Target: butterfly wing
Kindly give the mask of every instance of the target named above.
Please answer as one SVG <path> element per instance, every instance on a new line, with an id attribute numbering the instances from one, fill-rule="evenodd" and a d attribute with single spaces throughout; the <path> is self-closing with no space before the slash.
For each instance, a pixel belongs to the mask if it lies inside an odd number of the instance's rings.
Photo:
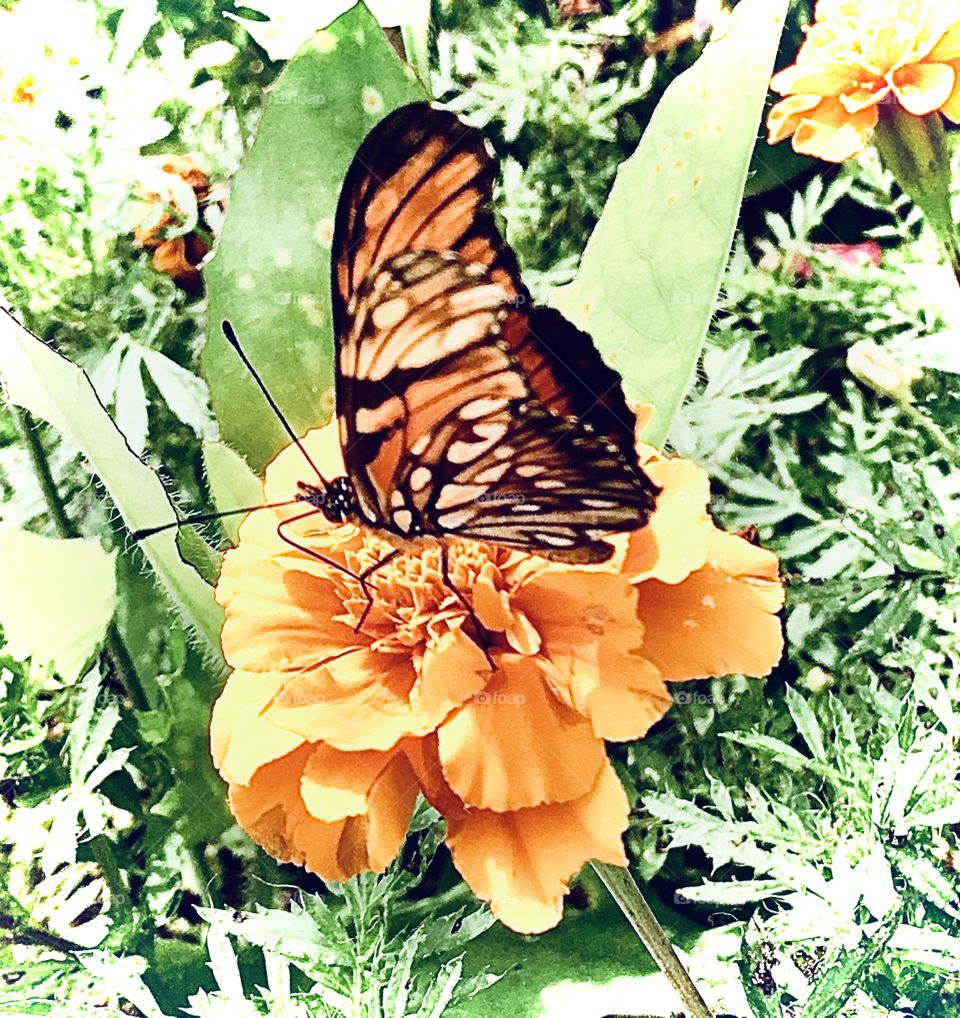
<path id="1" fill-rule="evenodd" d="M 338 337 L 349 329 L 347 307 L 373 266 L 408 251 L 455 252 L 467 262 L 481 264 L 506 296 L 501 333 L 542 405 L 562 416 L 576 417 L 616 444 L 627 458 L 632 458 L 636 420 L 625 401 L 618 376 L 605 364 L 590 338 L 552 309 L 534 307 L 519 274 L 516 257 L 499 233 L 491 206 L 496 165 L 480 132 L 464 124 L 453 114 L 419 102 L 394 111 L 373 128 L 360 147 L 344 183 L 335 228 L 333 255 L 334 320 Z"/>
<path id="2" fill-rule="evenodd" d="M 602 536 L 643 526 L 653 507 L 657 490 L 636 464 L 635 454 L 626 458 L 616 444 L 575 418 L 561 417 L 542 404 L 502 334 L 512 306 L 508 294 L 483 268 L 452 253 L 413 252 L 394 257 L 372 269 L 345 310 L 349 326 L 339 343 L 338 402 L 342 449 L 361 512 L 368 522 L 407 537 L 419 534 L 469 537 L 578 562 L 604 561 L 612 552 Z"/>

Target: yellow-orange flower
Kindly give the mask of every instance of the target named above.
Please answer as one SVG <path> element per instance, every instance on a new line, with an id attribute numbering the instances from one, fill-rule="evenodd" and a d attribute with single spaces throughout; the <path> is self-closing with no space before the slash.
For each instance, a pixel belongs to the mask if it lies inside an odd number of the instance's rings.
<path id="1" fill-rule="evenodd" d="M 775 555 L 716 528 L 706 512 L 708 481 L 699 467 L 643 450 L 646 468 L 663 491 L 651 523 L 641 532 L 616 537 L 616 558 L 600 566 L 569 566 L 471 541 L 450 541 L 449 576 L 486 631 L 481 636 L 463 603 L 444 581 L 437 542 L 413 544 L 371 577 L 375 604 L 357 630 L 367 602 L 353 577 L 287 542 L 285 536 L 355 574 L 380 560 L 393 546 L 379 534 L 350 525 L 331 525 L 318 513 L 302 519 L 303 504 L 253 512 L 242 524 L 238 546 L 226 555 L 216 594 L 227 615 L 221 643 L 232 672 L 213 713 L 212 750 L 238 821 L 268 852 L 334 881 L 387 866 L 399 851 L 419 792 L 444 815 L 453 863 L 504 923 L 521 932 L 540 932 L 558 923 L 568 882 L 589 859 L 625 864 L 622 836 L 628 820 L 628 801 L 605 752 L 604 741 L 641 738 L 672 704 L 666 683 L 734 672 L 764 676 L 780 658 L 782 592 Z M 302 453 L 291 445 L 267 468 L 266 502 L 288 500 L 305 474 Z M 306 450 L 328 477 L 343 472 L 336 427 L 332 424 L 306 435 Z"/>
<path id="2" fill-rule="evenodd" d="M 870 142 L 880 119 L 882 102 L 897 102 L 911 115 L 924 116 L 940 111 L 951 120 L 960 123 L 960 6 L 953 0 L 817 0 L 814 24 L 809 27 L 795 64 L 776 74 L 770 83 L 773 90 L 786 97 L 772 108 L 767 119 L 771 145 L 792 136 L 795 151 L 839 163 L 861 152 Z"/>

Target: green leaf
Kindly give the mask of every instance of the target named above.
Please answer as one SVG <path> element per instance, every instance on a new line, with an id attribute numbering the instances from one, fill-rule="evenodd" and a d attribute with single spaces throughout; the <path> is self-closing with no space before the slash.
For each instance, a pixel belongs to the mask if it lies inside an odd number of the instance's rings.
<path id="1" fill-rule="evenodd" d="M 622 374 L 627 399 L 652 405 L 656 411 L 643 436 L 655 444 L 662 443 L 694 375 L 733 240 L 739 208 L 787 4 L 784 0 L 746 0 L 738 5 L 729 32 L 706 48 L 696 64 L 670 85 L 659 104 L 634 155 L 621 166 L 603 214 L 585 250 L 578 275 L 572 284 L 555 292 L 554 303 L 573 322 L 590 333 L 611 364 Z"/>
<path id="2" fill-rule="evenodd" d="M 309 42 L 290 63 L 271 90 L 255 142 L 234 183 L 218 252 L 206 272 L 210 309 L 210 330 L 201 360 L 223 439 L 259 471 L 290 441 L 240 361 L 221 335 L 221 320 L 230 319 L 245 350 L 297 434 L 324 423 L 331 414 L 333 346 L 330 294 L 330 248 L 341 181 L 362 139 L 381 118 L 396 107 L 426 98 L 409 69 L 399 61 L 376 21 L 360 3 Z"/>
<path id="3" fill-rule="evenodd" d="M 248 506 L 255 506 L 263 502 L 263 490 L 262 483 L 239 454 L 222 442 L 206 442 L 203 446 L 203 457 L 206 475 L 214 502 L 220 512 L 228 512 Z M 232 543 L 236 544 L 242 516 L 238 515 L 224 518 L 220 524 Z"/>
<path id="4" fill-rule="evenodd" d="M 18 324 L 9 314 L 0 315 L 0 372 L 10 401 L 49 423 L 78 448 L 101 480 L 130 530 L 162 525 L 176 520 L 175 512 L 157 475 L 133 454 L 97 397 L 85 373 Z M 140 546 L 183 618 L 211 659 L 219 660 L 219 634 L 222 623 L 222 612 L 215 602 L 212 590 L 178 554 L 174 529 L 143 540 Z"/>
<path id="5" fill-rule="evenodd" d="M 96 542 L 81 540 L 60 540 L 12 529 L 0 532 L 0 561 L 11 582 L 0 583 L 0 621 L 7 643 L 6 652 L 16 659 L 32 658 L 35 662 L 49 664 L 64 680 L 75 681 L 100 645 L 116 608 L 115 553 L 105 552 Z"/>
<path id="6" fill-rule="evenodd" d="M 836 963 L 818 973 L 816 984 L 802 1012 L 802 1018 L 831 1018 L 841 1012 L 843 1007 L 858 988 L 862 987 L 865 977 L 874 963 L 881 958 L 889 942 L 902 922 L 902 916 L 898 912 L 884 925 L 872 933 L 870 937 L 864 937 L 854 949 L 847 951 L 841 950 Z"/>

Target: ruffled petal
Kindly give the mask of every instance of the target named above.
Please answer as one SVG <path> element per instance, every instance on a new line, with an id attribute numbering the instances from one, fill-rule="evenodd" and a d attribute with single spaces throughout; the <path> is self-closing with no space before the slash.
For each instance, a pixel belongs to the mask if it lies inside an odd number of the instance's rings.
<path id="1" fill-rule="evenodd" d="M 817 107 L 822 100 L 820 95 L 797 94 L 789 96 L 777 103 L 770 109 L 767 120 L 768 134 L 768 143 L 774 145 L 791 136 L 799 125 L 805 114 Z"/>
<path id="2" fill-rule="evenodd" d="M 942 63 L 960 59 L 960 21 L 956 22 L 944 34 L 930 52 L 928 59 L 932 62 Z"/>
<path id="3" fill-rule="evenodd" d="M 664 714 L 671 702 L 656 667 L 642 656 L 644 629 L 638 620 L 636 592 L 625 577 L 599 573 L 548 573 L 540 574 L 515 596 L 538 626 L 543 642 L 540 667 L 549 685 L 563 702 L 590 720 L 596 738 L 623 740 L 640 737 Z"/>
<path id="4" fill-rule="evenodd" d="M 655 578 L 668 583 L 677 583 L 706 562 L 708 537 L 714 526 L 706 508 L 710 495 L 709 478 L 699 466 L 687 460 L 656 457 L 644 461 L 644 469 L 662 489 L 648 526 L 630 534 L 628 552 L 621 570 L 634 581 L 646 578 Z"/>
<path id="5" fill-rule="evenodd" d="M 501 812 L 577 798 L 589 790 L 605 760 L 604 748 L 587 721 L 559 701 L 548 689 L 536 660 L 515 655 L 503 655 L 498 671 L 484 690 L 478 693 L 438 729 L 439 754 L 446 782 L 467 805 Z"/>
<path id="6" fill-rule="evenodd" d="M 366 759 L 358 775 L 349 778 L 350 764 L 341 764 L 323 778 L 320 764 L 332 762 L 327 749 L 318 765 L 310 763 L 318 747 L 306 745 L 258 770 L 248 786 L 230 785 L 230 804 L 236 818 L 253 839 L 278 860 L 304 866 L 325 880 L 342 881 L 365 871 L 381 872 L 395 857 L 403 842 L 418 792 L 416 777 L 405 756 L 399 753 L 372 768 Z M 319 821 L 307 808 L 302 791 L 306 789 L 308 801 L 321 812 L 328 812 L 334 804 L 355 806 L 361 793 L 364 799 L 361 811 L 336 822 Z M 338 792 L 334 789 L 338 780 L 345 781 L 347 788 Z"/>
<path id="7" fill-rule="evenodd" d="M 866 76 L 864 69 L 856 64 L 827 61 L 814 62 L 798 59 L 797 63 L 782 70 L 773 77 L 770 84 L 771 89 L 780 94 L 806 94 L 822 96 L 835 96 L 858 89 Z"/>
<path id="8" fill-rule="evenodd" d="M 572 877 L 591 859 L 615 865 L 627 865 L 621 837 L 627 826 L 629 810 L 628 800 L 611 765 L 605 762 L 592 788 L 580 798 L 559 804 L 541 806 L 504 814 L 487 810 L 447 809 L 447 841 L 456 867 L 478 897 L 488 902 L 495 915 L 511 929 L 524 934 L 540 933 L 555 926 L 562 918 L 563 900 Z"/>
<path id="9" fill-rule="evenodd" d="M 214 763 L 226 781 L 246 785 L 259 768 L 290 753 L 305 741 L 304 737 L 277 726 L 264 714 L 287 680 L 287 675 L 235 671 L 229 678 L 214 707 L 211 720 L 211 750 Z"/>
<path id="10" fill-rule="evenodd" d="M 943 104 L 941 108 L 941 112 L 954 123 L 960 122 L 960 57 L 951 63 L 955 76 L 955 82 L 954 87 L 949 97 Z"/>
<path id="11" fill-rule="evenodd" d="M 221 638 L 224 655 L 231 667 L 266 672 L 296 671 L 314 667 L 326 660 L 364 642 L 349 626 L 334 619 L 344 610 L 333 581 L 295 568 L 271 554 L 260 554 L 246 542 L 249 528 L 241 534 L 242 545 L 226 554 L 216 591 L 217 599 L 227 610 Z"/>
<path id="12" fill-rule="evenodd" d="M 870 141 L 879 119 L 879 114 L 876 106 L 871 106 L 857 113 L 848 113 L 836 98 L 826 99 L 804 117 L 794 133 L 793 146 L 798 153 L 810 155 L 831 162 L 843 162 L 864 150 Z"/>
<path id="13" fill-rule="evenodd" d="M 756 676 L 767 675 L 781 658 L 783 647 L 782 625 L 777 614 L 783 602 L 783 588 L 778 575 L 777 556 L 738 537 L 716 530 L 711 535 L 708 563 L 680 584 L 668 585 L 652 579 L 639 585 L 639 614 L 645 625 L 644 655 L 657 666 L 666 680 L 683 680 L 739 673 Z"/>
<path id="14" fill-rule="evenodd" d="M 903 107 L 910 113 L 917 116 L 923 116 L 941 108 L 949 99 L 955 87 L 957 80 L 953 67 L 947 64 L 931 63 L 909 65 L 898 70 L 892 76 L 892 86 L 895 94 Z"/>
<path id="15" fill-rule="evenodd" d="M 472 606 L 481 624 L 490 632 L 504 634 L 512 649 L 522 654 L 534 654 L 539 650 L 541 642 L 539 634 L 525 614 L 512 606 L 510 594 L 504 587 L 503 577 L 492 563 L 488 563 L 483 567 L 472 592 Z"/>
<path id="16" fill-rule="evenodd" d="M 459 620 L 427 647 L 418 670 L 411 658 L 366 648 L 357 649 L 290 678 L 269 709 L 272 723 L 311 741 L 322 741 L 347 752 L 366 749 L 387 750 L 405 736 L 422 736 L 434 730 L 455 708 L 482 689 L 490 677 L 490 667 L 481 649 L 463 631 Z"/>

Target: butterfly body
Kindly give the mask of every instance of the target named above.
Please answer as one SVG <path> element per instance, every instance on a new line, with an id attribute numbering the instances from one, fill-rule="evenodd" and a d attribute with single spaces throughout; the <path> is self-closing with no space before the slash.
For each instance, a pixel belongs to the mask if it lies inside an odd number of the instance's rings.
<path id="1" fill-rule="evenodd" d="M 418 103 L 393 112 L 374 128 L 361 147 L 343 186 L 334 237 L 333 293 L 337 348 L 336 404 L 346 476 L 304 498 L 334 521 L 349 519 L 401 540 L 470 538 L 573 562 L 604 562 L 613 552 L 603 536 L 643 526 L 653 509 L 658 490 L 639 467 L 633 445 L 634 418 L 623 397 L 618 376 L 603 363 L 590 338 L 552 310 L 534 307 L 520 278 L 514 255 L 499 236 L 490 206 L 495 167 L 480 134 L 451 114 Z"/>

